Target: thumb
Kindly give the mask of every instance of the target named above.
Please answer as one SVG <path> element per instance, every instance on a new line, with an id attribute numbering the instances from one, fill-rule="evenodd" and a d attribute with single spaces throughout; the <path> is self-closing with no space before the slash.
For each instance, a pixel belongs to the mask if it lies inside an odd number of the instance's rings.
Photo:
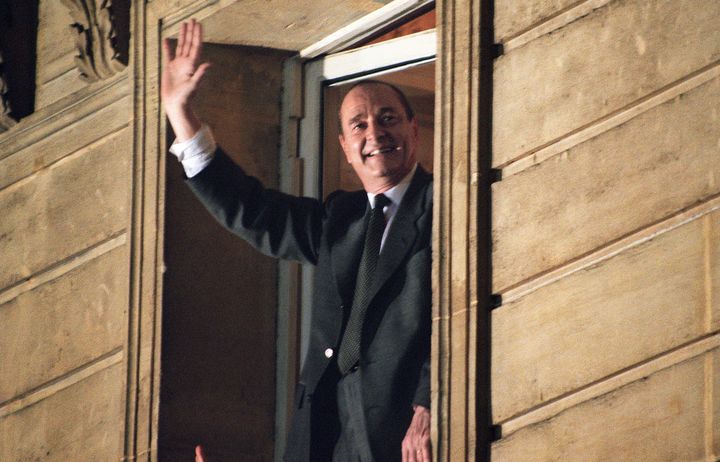
<path id="1" fill-rule="evenodd" d="M 201 445 L 197 445 L 195 448 L 195 462 L 207 462 L 205 458 L 205 455 L 203 449 Z"/>
<path id="2" fill-rule="evenodd" d="M 207 69 L 211 67 L 211 63 L 202 63 L 198 68 L 192 76 L 191 79 L 196 86 L 200 80 L 203 76 L 207 70 Z"/>

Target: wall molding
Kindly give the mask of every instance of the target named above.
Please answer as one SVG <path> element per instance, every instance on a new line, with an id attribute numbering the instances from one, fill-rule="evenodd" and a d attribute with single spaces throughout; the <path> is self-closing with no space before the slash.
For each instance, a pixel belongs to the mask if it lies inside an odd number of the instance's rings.
<path id="1" fill-rule="evenodd" d="M 69 10 L 74 22 L 70 26 L 76 33 L 75 37 L 76 49 L 75 63 L 80 72 L 80 78 L 88 83 L 106 79 L 123 70 L 127 64 L 127 56 L 123 56 L 123 50 L 128 48 L 117 42 L 128 35 L 121 29 L 128 27 L 117 19 L 122 16 L 114 13 L 114 9 L 121 9 L 125 7 L 125 2 L 117 0 L 60 0 Z"/>
<path id="2" fill-rule="evenodd" d="M 54 280 L 87 263 L 125 244 L 126 242 L 126 232 L 122 231 L 121 233 L 75 254 L 63 259 L 63 260 L 43 269 L 21 281 L 0 291 L 0 310 L 4 304 L 23 294 Z"/>
<path id="3" fill-rule="evenodd" d="M 4 133 L 0 133 L 0 162 L 17 152 L 38 142 L 51 134 L 73 125 L 80 119 L 93 114 L 99 110 L 117 100 L 127 96 L 129 79 L 127 73 L 123 73 L 96 86 L 87 87 L 74 95 L 72 99 L 64 98 L 34 113 L 21 121 L 10 130 Z M 128 120 L 132 116 L 128 113 Z"/>
<path id="4" fill-rule="evenodd" d="M 607 260 L 630 249 L 643 244 L 659 236 L 712 213 L 720 209 L 720 195 L 717 194 L 708 198 L 700 204 L 677 212 L 654 223 L 650 224 L 577 258 L 567 262 L 555 268 L 510 287 L 501 292 L 503 304 L 507 304 L 522 298 L 539 289 L 571 275 Z"/>
<path id="5" fill-rule="evenodd" d="M 655 357 L 621 370 L 616 373 L 564 395 L 525 411 L 500 423 L 502 430 L 503 438 L 526 427 L 546 421 L 571 408 L 614 391 L 620 388 L 693 358 L 720 347 L 720 333 L 715 333 L 697 339 Z"/>
<path id="6" fill-rule="evenodd" d="M 433 312 L 431 376 L 433 460 L 441 462 L 465 460 L 485 461 L 490 459 L 490 263 L 490 210 L 491 114 L 493 52 L 492 5 L 491 0 L 441 0 L 435 5 L 438 19 L 436 80 L 433 221 L 433 269 L 432 274 Z"/>
<path id="7" fill-rule="evenodd" d="M 558 12 L 551 16 L 523 30 L 508 37 L 502 39 L 504 53 L 507 53 L 528 43 L 542 36 L 553 32 L 575 21 L 612 2 L 614 0 L 587 0 L 578 3 Z"/>
<path id="8" fill-rule="evenodd" d="M 18 397 L 0 404 L 0 419 L 33 405 L 66 389 L 82 381 L 95 374 L 122 362 L 123 356 L 122 348 L 116 348 L 111 351 L 61 376 L 24 393 Z"/>
<path id="9" fill-rule="evenodd" d="M 591 139 L 599 136 L 617 127 L 646 112 L 719 77 L 720 73 L 720 61 L 716 61 L 708 65 L 615 111 L 570 132 L 544 145 L 535 148 L 497 167 L 502 169 L 502 179 L 521 172 L 541 163 Z"/>

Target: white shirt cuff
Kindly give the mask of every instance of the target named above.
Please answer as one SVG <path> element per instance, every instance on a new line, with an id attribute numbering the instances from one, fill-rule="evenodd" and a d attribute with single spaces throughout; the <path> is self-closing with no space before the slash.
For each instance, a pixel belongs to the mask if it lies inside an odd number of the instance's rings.
<path id="1" fill-rule="evenodd" d="M 177 157 L 182 164 L 187 177 L 190 178 L 201 172 L 212 160 L 217 146 L 211 131 L 207 125 L 203 124 L 198 132 L 190 139 L 179 143 L 176 139 L 168 150 Z"/>

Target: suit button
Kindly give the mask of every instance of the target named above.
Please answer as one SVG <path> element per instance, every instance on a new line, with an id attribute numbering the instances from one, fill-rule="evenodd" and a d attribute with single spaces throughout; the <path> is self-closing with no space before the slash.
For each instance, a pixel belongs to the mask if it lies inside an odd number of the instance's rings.
<path id="1" fill-rule="evenodd" d="M 333 356 L 334 352 L 332 348 L 327 348 L 324 353 L 327 359 L 331 358 Z"/>

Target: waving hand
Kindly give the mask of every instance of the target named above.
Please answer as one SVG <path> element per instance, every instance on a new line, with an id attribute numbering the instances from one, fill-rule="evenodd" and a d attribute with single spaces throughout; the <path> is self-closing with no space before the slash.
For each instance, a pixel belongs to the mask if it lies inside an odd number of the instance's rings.
<path id="1" fill-rule="evenodd" d="M 192 110 L 191 101 L 197 89 L 201 79 L 210 64 L 200 62 L 202 45 L 202 25 L 193 19 L 181 25 L 176 47 L 173 51 L 168 38 L 163 41 L 163 49 L 164 65 L 161 80 L 161 93 L 162 103 L 179 141 L 183 141 L 192 137 L 200 129 L 200 122 Z"/>

